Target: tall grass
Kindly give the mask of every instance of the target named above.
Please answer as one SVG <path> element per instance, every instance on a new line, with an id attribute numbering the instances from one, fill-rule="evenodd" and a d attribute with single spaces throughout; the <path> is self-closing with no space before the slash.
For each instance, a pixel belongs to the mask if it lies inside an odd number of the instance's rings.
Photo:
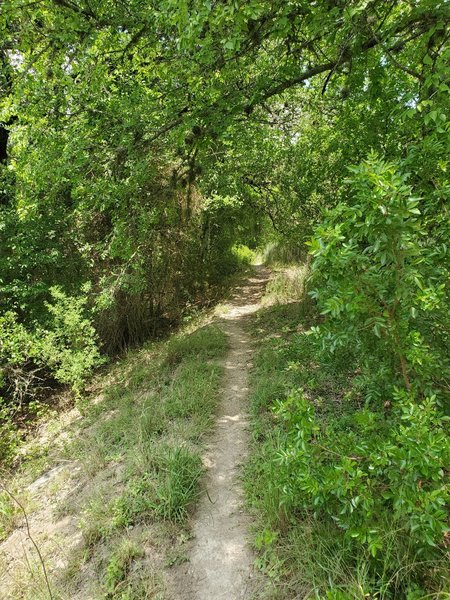
<path id="1" fill-rule="evenodd" d="M 309 308 L 311 302 L 310 297 L 306 295 L 307 280 L 309 273 L 309 265 L 305 263 L 282 268 L 274 268 L 273 275 L 267 286 L 263 302 L 265 304 L 271 303 L 284 304 L 291 302 L 297 303 L 302 309 Z"/>
<path id="2" fill-rule="evenodd" d="M 304 243 L 299 243 L 296 241 L 277 241 L 269 242 L 264 246 L 260 252 L 260 258 L 267 266 L 275 266 L 298 265 L 305 261 L 307 257 L 307 250 Z"/>

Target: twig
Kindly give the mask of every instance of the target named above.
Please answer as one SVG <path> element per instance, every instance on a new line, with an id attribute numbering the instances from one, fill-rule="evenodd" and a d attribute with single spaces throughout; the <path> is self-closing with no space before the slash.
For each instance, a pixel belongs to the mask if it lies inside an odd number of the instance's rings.
<path id="1" fill-rule="evenodd" d="M 46 585 L 48 591 L 49 599 L 53 600 L 53 596 L 44 560 L 38 545 L 31 534 L 31 532 L 27 514 L 25 509 L 22 503 L 18 500 L 16 496 L 5 487 L 5 485 L 0 482 L 0 487 L 19 507 L 23 515 L 27 531 L 27 535 L 29 539 L 33 545 L 38 555 L 44 576 Z"/>
<path id="2" fill-rule="evenodd" d="M 206 493 L 209 500 L 211 504 L 215 504 L 217 501 L 218 500 L 214 501 L 212 500 L 209 493 L 207 488 L 205 488 Z"/>
<path id="3" fill-rule="evenodd" d="M 323 96 L 325 93 L 329 82 L 330 82 L 331 78 L 341 63 L 344 56 L 348 50 L 347 44 L 350 40 L 350 37 L 343 46 L 339 57 L 333 67 L 328 74 L 326 78 L 322 87 L 322 90 L 321 95 Z"/>
<path id="4" fill-rule="evenodd" d="M 311 442 L 316 446 L 322 449 L 327 452 L 339 457 L 340 458 L 346 458 L 349 460 L 358 461 L 363 460 L 364 457 L 358 456 L 348 456 L 340 454 L 339 453 L 334 451 L 327 447 L 322 445 L 316 441 Z"/>

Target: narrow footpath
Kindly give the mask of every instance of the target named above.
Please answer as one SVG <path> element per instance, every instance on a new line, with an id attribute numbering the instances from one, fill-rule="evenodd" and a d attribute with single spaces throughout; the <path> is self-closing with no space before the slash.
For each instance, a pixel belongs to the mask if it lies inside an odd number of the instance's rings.
<path id="1" fill-rule="evenodd" d="M 258 577 L 253 568 L 254 557 L 248 543 L 249 518 L 243 508 L 244 499 L 240 476 L 240 468 L 246 459 L 248 451 L 248 373 L 251 362 L 252 346 L 243 322 L 245 317 L 257 311 L 260 306 L 260 301 L 269 277 L 268 270 L 258 265 L 253 273 L 235 292 L 230 301 L 219 316 L 219 324 L 229 337 L 230 350 L 224 362 L 225 369 L 222 398 L 217 415 L 217 426 L 209 441 L 204 463 L 207 469 L 207 475 L 204 482 L 205 489 L 195 514 L 192 529 L 193 536 L 188 561 L 176 569 L 172 594 L 174 600 L 251 600 L 257 594 Z"/>

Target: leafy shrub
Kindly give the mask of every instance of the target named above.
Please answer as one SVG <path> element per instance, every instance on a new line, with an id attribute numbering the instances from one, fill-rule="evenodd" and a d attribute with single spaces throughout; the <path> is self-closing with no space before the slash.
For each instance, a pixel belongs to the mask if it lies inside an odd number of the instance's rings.
<path id="1" fill-rule="evenodd" d="M 53 302 L 46 304 L 50 315 L 47 328 L 36 327 L 33 331 L 29 331 L 18 320 L 17 315 L 10 311 L 0 317 L 0 382 L 9 389 L 13 402 L 21 404 L 23 400 L 34 393 L 41 378 L 39 374 L 44 371 L 50 372 L 54 378 L 62 383 L 70 384 L 72 388 L 78 395 L 81 391 L 84 383 L 93 370 L 102 360 L 96 344 L 96 334 L 89 318 L 85 316 L 84 309 L 87 299 L 83 297 L 67 297 L 59 288 L 52 288 Z"/>
<path id="2" fill-rule="evenodd" d="M 33 335 L 19 322 L 15 313 L 8 311 L 0 317 L 0 386 L 5 389 L 13 399 L 15 404 L 21 405 L 24 400 L 37 384 L 39 380 L 38 373 L 40 369 L 41 357 L 43 352 L 42 335 Z"/>
<path id="3" fill-rule="evenodd" d="M 277 402 L 275 412 L 286 433 L 277 461 L 283 472 L 282 496 L 281 503 L 287 503 L 291 510 L 313 508 L 317 514 L 327 515 L 344 531 L 346 536 L 365 546 L 374 557 L 385 550 L 384 543 L 386 524 L 397 533 L 399 543 L 408 537 L 417 552 L 427 557 L 443 544 L 447 528 L 446 503 L 450 498 L 446 468 L 450 461 L 450 441 L 445 433 L 449 418 L 442 416 L 436 409 L 435 398 L 428 398 L 418 403 L 409 393 L 398 391 L 393 399 L 392 414 L 388 419 L 384 413 L 361 409 L 352 415 L 350 422 L 347 415 L 324 426 L 317 420 L 312 403 L 299 391 L 291 394 L 285 400 Z"/>
<path id="4" fill-rule="evenodd" d="M 75 393 L 80 394 L 87 378 L 95 367 L 99 365 L 102 361 L 97 345 L 97 339 L 95 331 L 90 319 L 85 315 L 86 296 L 72 297 L 67 296 L 61 289 L 54 287 L 51 291 L 53 302 L 46 304 L 51 316 L 51 330 L 46 332 L 43 350 L 43 357 L 46 363 L 51 369 L 56 379 L 60 382 L 70 384 Z"/>
<path id="5" fill-rule="evenodd" d="M 311 253 L 314 257 L 312 278 L 317 288 L 311 294 L 317 299 L 321 313 L 326 316 L 325 323 L 317 330 L 327 353 L 341 347 L 356 347 L 363 355 L 363 364 L 368 381 L 376 382 L 371 391 L 379 398 L 391 393 L 392 385 L 401 385 L 428 395 L 443 392 L 449 365 L 445 349 L 449 334 L 445 316 L 449 305 L 446 290 L 448 275 L 444 258 L 446 247 L 438 244 L 439 234 L 436 227 L 431 232 L 426 229 L 427 200 L 416 196 L 407 181 L 409 177 L 395 166 L 371 156 L 367 161 L 351 169 L 354 176 L 347 181 L 354 189 L 353 198 L 329 212 L 310 243 Z"/>
<path id="6" fill-rule="evenodd" d="M 449 499 L 447 466 L 450 460 L 450 445 L 446 433 L 448 418 L 443 411 L 449 362 L 445 351 L 448 334 L 445 317 L 449 304 L 446 289 L 448 274 L 443 257 L 447 249 L 439 245 L 439 225 L 430 229 L 427 217 L 430 199 L 417 197 L 408 181 L 412 177 L 400 167 L 373 156 L 352 170 L 352 176 L 347 182 L 353 191 L 349 199 L 328 213 L 311 242 L 313 295 L 316 299 L 324 321 L 313 329 L 322 349 L 316 356 L 322 364 L 330 363 L 329 355 L 336 354 L 334 368 L 341 372 L 346 370 L 338 355 L 354 361 L 350 397 L 367 399 L 364 407 L 360 401 L 352 409 L 334 413 L 330 421 L 317 419 L 315 403 L 299 391 L 277 404 L 276 412 L 285 435 L 277 461 L 284 471 L 282 502 L 291 510 L 313 510 L 317 518 L 335 522 L 358 553 L 363 549 L 372 557 L 371 570 L 383 569 L 392 574 L 400 568 L 398 555 L 390 564 L 385 561 L 391 547 L 404 549 L 404 555 L 436 561 L 445 545 L 448 522 L 445 506 Z"/>
<path id="7" fill-rule="evenodd" d="M 243 265 L 248 265 L 252 264 L 255 259 L 255 252 L 245 245 L 240 244 L 236 244 L 231 249 L 232 253 L 236 258 L 238 262 Z"/>
<path id="8" fill-rule="evenodd" d="M 357 369 L 358 353 L 330 354 L 326 362 L 315 337 L 304 332 L 271 338 L 261 329 L 262 350 L 256 355 L 252 404 L 255 412 L 253 456 L 247 468 L 246 484 L 249 501 L 261 514 L 259 534 L 255 542 L 259 551 L 261 568 L 288 590 L 286 597 L 293 597 L 301 590 L 305 597 L 336 597 L 356 600 L 370 594 L 373 598 L 423 598 L 427 594 L 447 590 L 446 571 L 447 520 L 449 445 L 447 437 L 448 421 L 434 399 L 420 399 L 405 390 L 396 390 L 386 404 L 363 402 Z M 270 308 L 270 317 L 277 316 L 286 306 Z M 257 325 L 273 324 L 260 314 Z"/>
<path id="9" fill-rule="evenodd" d="M 52 302 L 47 304 L 48 316 L 46 328 L 37 325 L 32 329 L 26 328 L 14 312 L 9 311 L 0 316 L 0 387 L 3 391 L 3 398 L 0 402 L 0 460 L 6 461 L 12 458 L 20 437 L 13 420 L 21 414 L 26 404 L 28 412 L 38 412 L 40 394 L 46 386 L 48 380 L 52 378 L 62 383 L 70 385 L 74 393 L 79 396 L 83 390 L 84 385 L 94 368 L 102 362 L 102 358 L 97 347 L 97 339 L 95 331 L 85 311 L 86 296 L 70 297 L 57 288 L 52 288 Z"/>
<path id="10" fill-rule="evenodd" d="M 256 480 L 256 490 L 249 493 L 253 504 L 263 510 L 270 535 L 262 536 L 262 559 L 278 572 L 283 572 L 283 552 L 287 557 L 287 570 L 294 555 L 302 556 L 302 550 L 286 549 L 286 545 L 309 540 L 304 556 L 312 563 L 318 540 L 331 549 L 323 554 L 341 565 L 331 578 L 328 567 L 312 568 L 302 581 L 321 598 L 358 598 L 368 596 L 386 598 L 423 598 L 428 591 L 441 593 L 446 584 L 442 566 L 448 543 L 448 519 L 450 446 L 446 410 L 448 387 L 448 266 L 445 233 L 447 225 L 430 218 L 435 211 L 436 198 L 429 194 L 405 168 L 406 163 L 392 164 L 373 156 L 353 169 L 347 184 L 350 190 L 347 200 L 326 214 L 310 244 L 312 257 L 311 294 L 320 312 L 310 332 L 316 335 L 295 334 L 288 340 L 275 340 L 269 370 L 275 365 L 276 374 L 259 373 L 269 395 L 257 424 L 266 438 L 250 469 Z M 275 424 L 264 412 L 274 401 Z M 279 382 L 277 396 L 273 394 L 272 380 Z"/>

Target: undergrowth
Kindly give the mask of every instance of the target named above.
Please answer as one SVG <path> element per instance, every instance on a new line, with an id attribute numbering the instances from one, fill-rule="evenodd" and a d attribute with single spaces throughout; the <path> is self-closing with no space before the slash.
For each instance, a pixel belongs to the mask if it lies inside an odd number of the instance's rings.
<path id="1" fill-rule="evenodd" d="M 285 276 L 281 270 L 268 290 L 267 306 L 254 315 L 253 330 L 259 349 L 255 357 L 251 383 L 252 423 L 252 454 L 245 475 L 246 494 L 257 523 L 254 538 L 258 565 L 271 581 L 269 597 L 278 599 L 317 598 L 340 600 L 450 598 L 445 507 L 445 466 L 448 462 L 442 418 L 433 405 L 411 404 L 401 392 L 387 405 L 367 401 L 361 380 L 358 353 L 349 349 L 344 353 L 325 353 L 311 331 L 321 320 L 314 305 L 304 292 L 304 282 L 296 282 L 301 292 L 293 303 L 289 270 Z"/>

